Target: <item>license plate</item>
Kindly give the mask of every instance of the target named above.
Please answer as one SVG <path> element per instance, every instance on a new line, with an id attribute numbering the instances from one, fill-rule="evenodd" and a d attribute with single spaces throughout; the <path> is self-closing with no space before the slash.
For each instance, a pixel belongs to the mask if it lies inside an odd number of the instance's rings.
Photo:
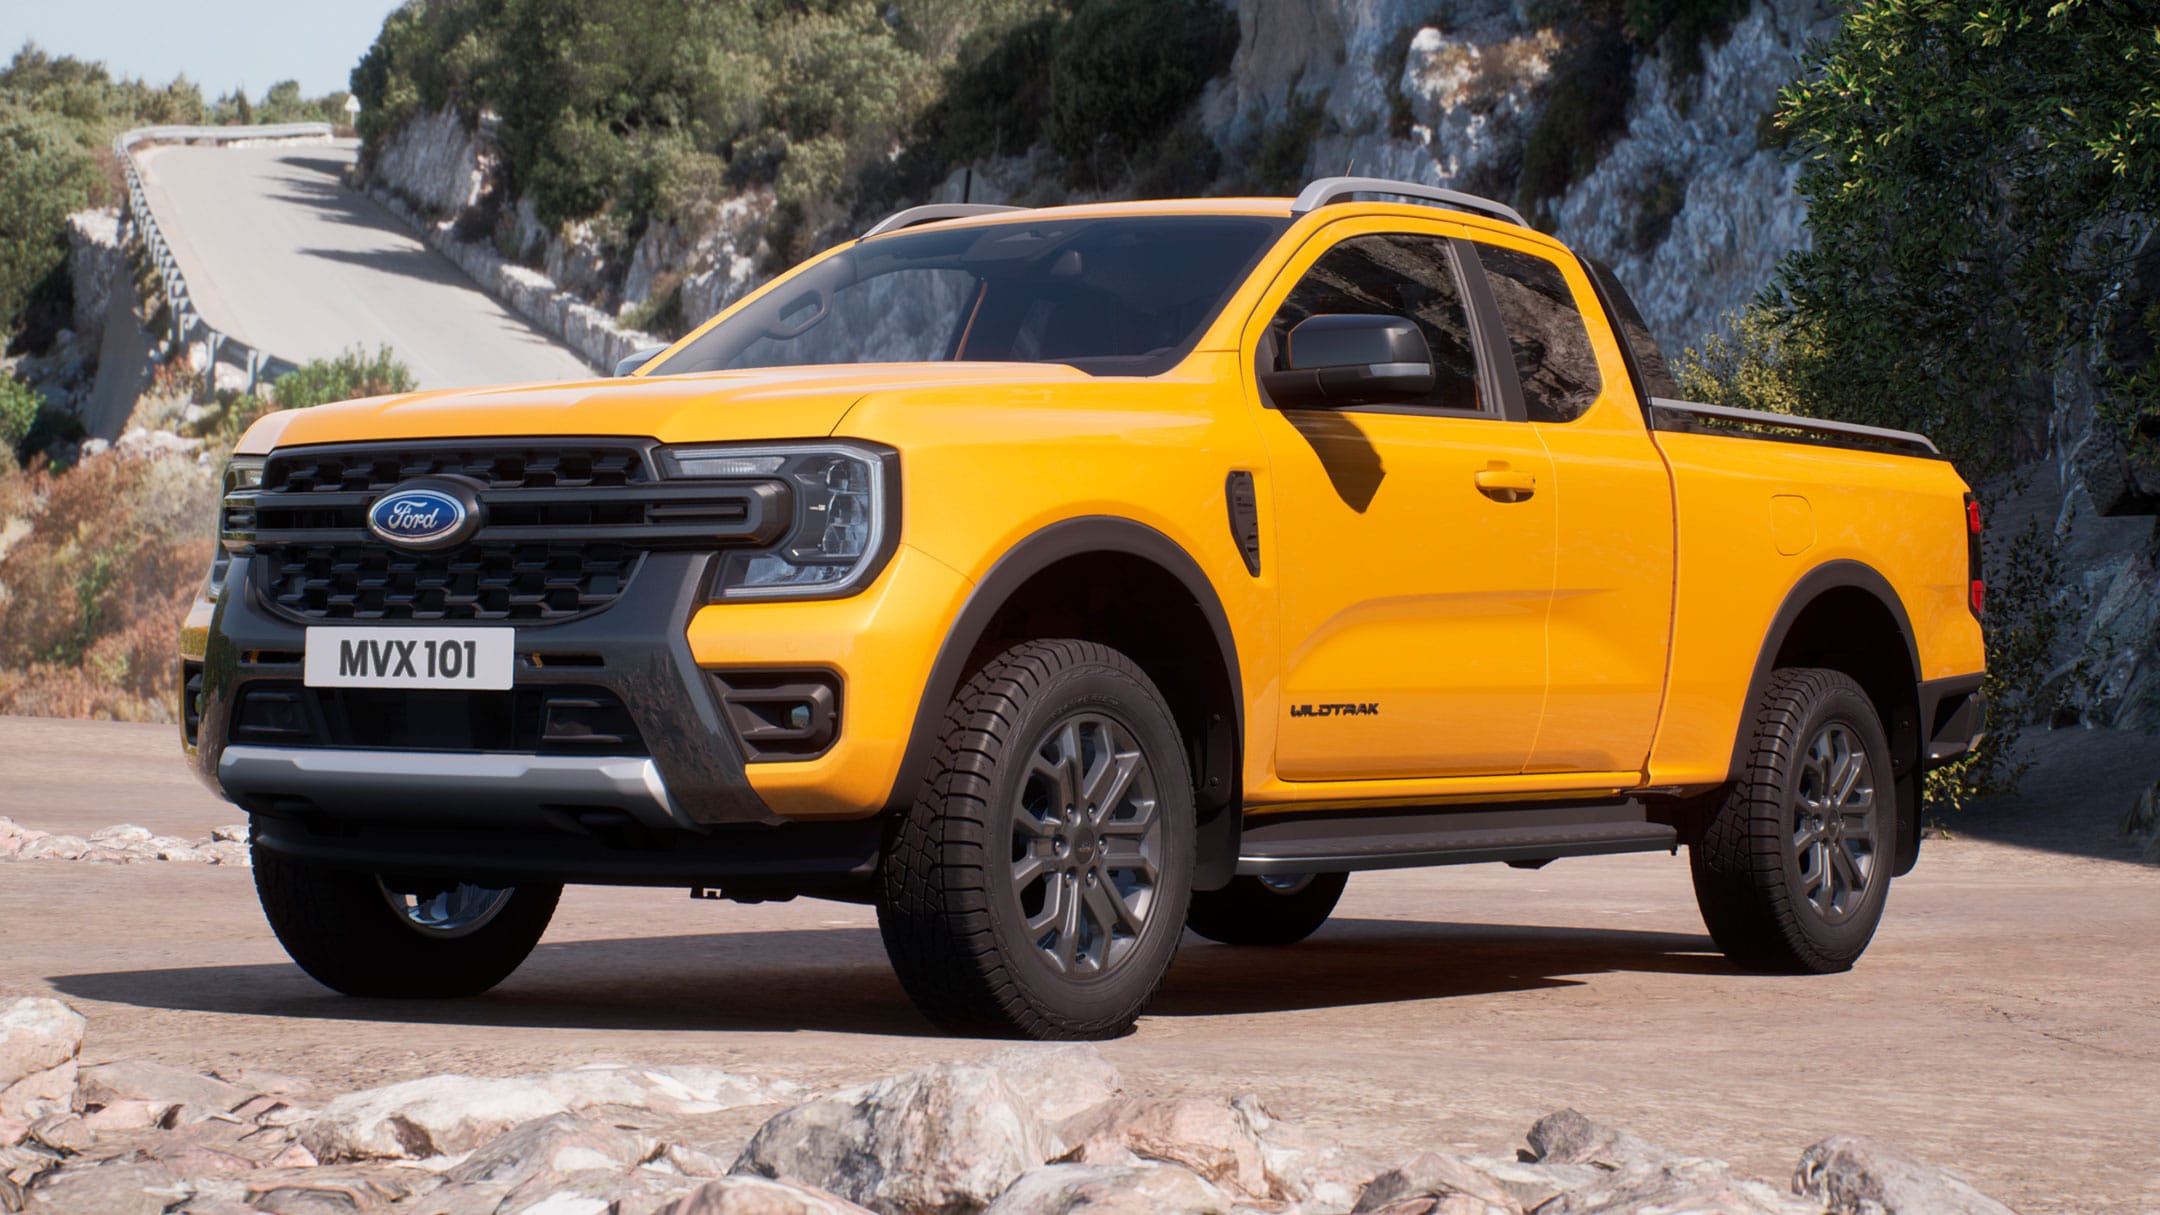
<path id="1" fill-rule="evenodd" d="M 512 628 L 402 627 L 309 627 L 305 639 L 304 681 L 309 687 L 499 690 L 512 688 L 516 633 Z"/>

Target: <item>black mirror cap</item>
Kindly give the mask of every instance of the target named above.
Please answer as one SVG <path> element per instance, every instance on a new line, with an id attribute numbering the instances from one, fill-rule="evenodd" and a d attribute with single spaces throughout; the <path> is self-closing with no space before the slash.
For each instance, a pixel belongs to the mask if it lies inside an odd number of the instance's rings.
<path id="1" fill-rule="evenodd" d="M 667 345 L 657 345 L 636 351 L 617 362 L 614 371 L 615 377 L 623 377 L 631 375 L 642 368 L 660 354 L 669 348 Z"/>
<path id="2" fill-rule="evenodd" d="M 1436 380 L 1428 344 L 1416 324 L 1402 317 L 1374 314 L 1335 314 L 1309 317 L 1289 331 L 1284 359 L 1287 369 L 1263 373 L 1261 379 L 1274 403 L 1283 407 L 1325 407 L 1396 402 L 1428 396 Z"/>

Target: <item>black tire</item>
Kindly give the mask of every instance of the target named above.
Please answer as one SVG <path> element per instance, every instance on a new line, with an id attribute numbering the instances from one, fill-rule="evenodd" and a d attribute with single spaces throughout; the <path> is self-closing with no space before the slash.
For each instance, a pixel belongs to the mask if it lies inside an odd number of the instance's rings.
<path id="1" fill-rule="evenodd" d="M 288 857 L 257 844 L 251 850 L 258 897 L 273 931 L 292 959 L 312 978 L 340 993 L 358 997 L 437 999 L 477 996 L 502 982 L 526 959 L 548 926 L 562 890 L 559 884 L 522 884 L 506 890 L 507 897 L 476 923 L 443 929 L 421 927 L 392 907 L 398 896 L 377 875 L 325 867 Z M 399 890 L 427 890 L 426 884 L 392 880 Z"/>
<path id="2" fill-rule="evenodd" d="M 1188 927 L 1205 938 L 1227 944 L 1245 946 L 1286 946 L 1306 939 L 1327 921 L 1347 885 L 1347 873 L 1317 873 L 1301 875 L 1295 884 L 1248 875 L 1235 877 L 1222 890 L 1194 892 L 1187 920 Z"/>
<path id="3" fill-rule="evenodd" d="M 1163 978 L 1178 945 L 1190 895 L 1195 839 L 1193 790 L 1184 747 L 1170 710 L 1149 678 L 1124 655 L 1096 643 L 1046 639 L 1017 645 L 990 660 L 949 705 L 933 769 L 914 803 L 895 823 L 881 870 L 878 915 L 883 941 L 905 991 L 934 1024 L 958 1033 L 1045 1039 L 1100 1039 L 1127 1032 Z"/>
<path id="4" fill-rule="evenodd" d="M 1873 704 L 1855 680 L 1834 670 L 1794 668 L 1775 671 L 1757 714 L 1743 776 L 1712 810 L 1701 838 L 1690 845 L 1691 868 L 1700 910 L 1714 940 L 1731 961 L 1745 969 L 1781 973 L 1832 973 L 1849 969 L 1864 951 L 1880 921 L 1896 861 L 1895 796 L 1890 747 Z"/>

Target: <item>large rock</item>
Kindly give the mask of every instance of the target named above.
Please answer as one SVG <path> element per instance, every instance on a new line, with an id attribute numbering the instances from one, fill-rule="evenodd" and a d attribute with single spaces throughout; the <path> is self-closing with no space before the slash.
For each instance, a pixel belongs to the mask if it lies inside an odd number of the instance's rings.
<path id="1" fill-rule="evenodd" d="M 558 1073 L 510 1078 L 479 1078 L 456 1075 L 435 1076 L 337 1097 L 316 1112 L 295 1118 L 292 1127 L 299 1141 L 321 1161 L 425 1158 L 470 1150 L 523 1123 L 604 1106 L 644 1108 L 678 1116 L 786 1100 L 800 1090 L 783 1082 L 767 1082 L 708 1068 L 644 1069 L 604 1064 Z"/>
<path id="2" fill-rule="evenodd" d="M 1487 1211 L 1518 1215 L 1525 1209 L 1514 1192 L 1499 1180 L 1458 1157 L 1428 1152 L 1373 1178 L 1362 1190 L 1353 1211 L 1360 1215 L 1392 1209 L 1422 1200 L 1464 1199 L 1481 1214 Z"/>
<path id="3" fill-rule="evenodd" d="M 1677 1163 L 1685 1158 L 1609 1125 L 1594 1121 L 1574 1109 L 1563 1109 L 1537 1120 L 1527 1136 L 1532 1159 L 1538 1163 L 1591 1165 L 1612 1170 L 1653 1168 Z"/>
<path id="4" fill-rule="evenodd" d="M 559 1114 L 520 1126 L 482 1146 L 444 1174 L 446 1181 L 458 1184 L 485 1184 L 515 1187 L 546 1173 L 564 1174 L 590 1170 L 626 1170 L 643 1162 L 653 1149 L 650 1142 L 629 1131 L 565 1114 Z"/>
<path id="5" fill-rule="evenodd" d="M 1817 1200 L 1832 1215 L 2012 1215 L 2011 1208 L 1984 1195 L 1961 1178 L 1869 1140 L 1843 1135 L 1827 1138 L 1805 1150 L 1792 1180 L 1793 1193 Z"/>
<path id="6" fill-rule="evenodd" d="M 1235 1208 L 1231 1199 L 1200 1176 L 1185 1168 L 1162 1164 L 1114 1165 L 1060 1163 L 1044 1166 L 1025 1173 L 989 1207 L 987 1215 L 1072 1215 L 1081 1211 L 1094 1215 L 1228 1215 Z"/>
<path id="7" fill-rule="evenodd" d="M 107 1107 L 123 1101 L 137 1101 L 168 1106 L 185 1104 L 230 1113 L 256 1094 L 209 1076 L 147 1061 L 125 1060 L 81 1068 L 79 1080 L 82 1101 L 86 1107 Z"/>
<path id="8" fill-rule="evenodd" d="M 785 1180 L 741 1175 L 714 1180 L 660 1209 L 655 1215 L 868 1215 L 865 1208 L 826 1192 Z"/>
<path id="9" fill-rule="evenodd" d="M 41 998 L 24 998 L 0 1008 L 0 1119 L 31 1121 L 49 1114 L 70 1111 L 76 1105 L 79 1055 L 87 1021 L 62 1002 Z"/>
<path id="10" fill-rule="evenodd" d="M 1609 1174 L 1602 1179 L 1568 1191 L 1536 1208 L 1537 1215 L 1716 1215 L 1821 1215 L 1820 1208 L 1786 1196 L 1764 1183 L 1732 1179 L 1720 1169 L 1659 1167 Z"/>
<path id="11" fill-rule="evenodd" d="M 802 1181 L 890 1215 L 920 1212 L 964 1213 L 981 1210 L 1024 1173 L 1056 1154 L 1060 1142 L 1042 1123 L 1030 1102 L 1013 1088 L 998 1069 L 979 1063 L 945 1064 L 889 1078 L 794 1107 L 770 1119 L 750 1141 L 735 1164 L 734 1172 Z"/>
<path id="12" fill-rule="evenodd" d="M 164 1165 L 152 1163 L 129 1163 L 116 1161 L 85 1169 L 71 1169 L 47 1175 L 28 1191 L 23 1210 L 31 1215 L 161 1215 L 175 1199 L 184 1196 L 185 1191 L 175 1192 L 176 1176 Z"/>

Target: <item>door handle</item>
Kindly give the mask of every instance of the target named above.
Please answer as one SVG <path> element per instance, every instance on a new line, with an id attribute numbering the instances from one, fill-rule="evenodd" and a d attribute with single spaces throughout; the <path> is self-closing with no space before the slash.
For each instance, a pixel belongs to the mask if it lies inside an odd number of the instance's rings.
<path id="1" fill-rule="evenodd" d="M 1476 471 L 1474 478 L 1477 490 L 1498 502 L 1509 503 L 1519 502 L 1532 497 L 1536 489 L 1536 479 L 1532 473 L 1501 467 L 1490 467 Z"/>

